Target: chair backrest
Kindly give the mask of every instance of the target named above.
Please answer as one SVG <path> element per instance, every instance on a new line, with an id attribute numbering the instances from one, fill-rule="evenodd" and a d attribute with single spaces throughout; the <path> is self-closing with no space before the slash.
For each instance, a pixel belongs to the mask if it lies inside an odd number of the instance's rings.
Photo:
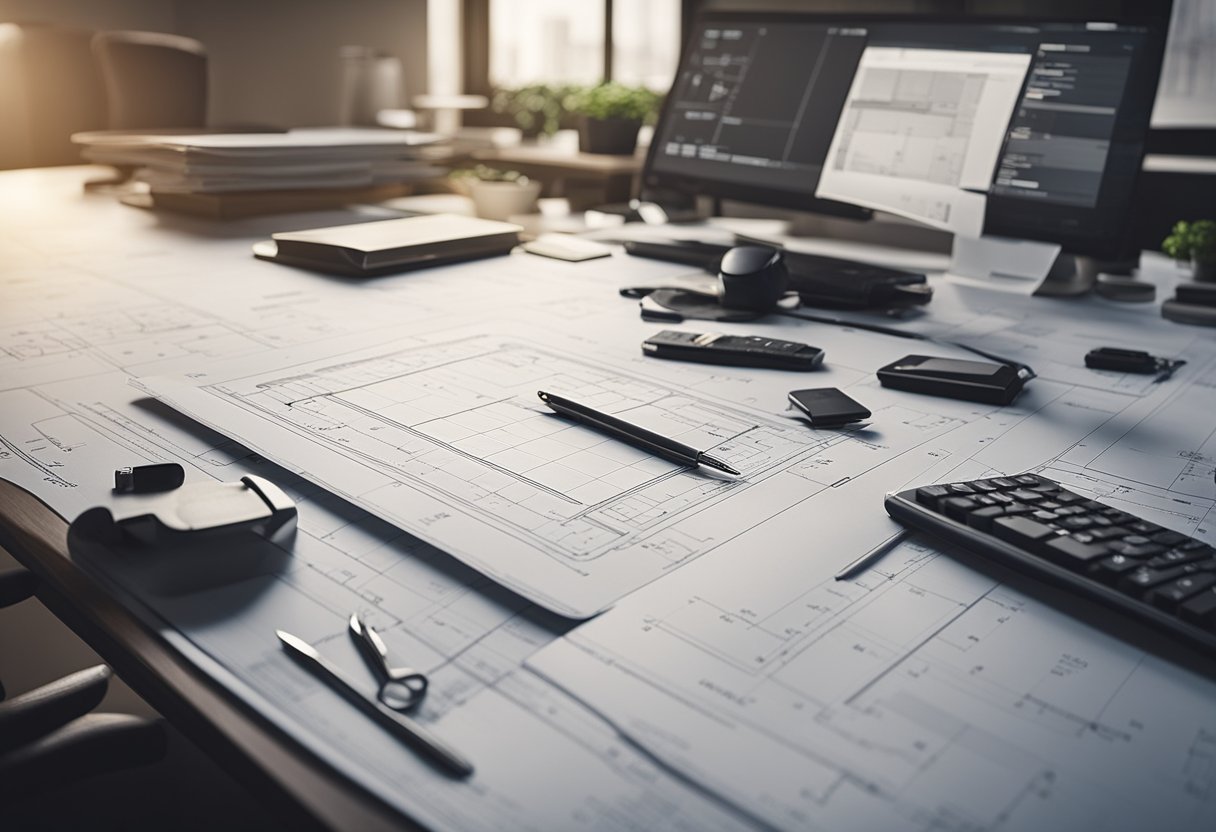
<path id="1" fill-rule="evenodd" d="M 93 31 L 41 24 L 0 23 L 0 168 L 11 168 L 75 164 L 81 163 L 80 150 L 69 140 L 72 133 L 105 128 L 107 123 L 105 93 L 89 46 Z"/>
<path id="2" fill-rule="evenodd" d="M 166 128 L 201 128 L 206 126 L 207 106 L 207 58 L 205 49 L 199 41 L 186 37 L 161 33 L 130 31 L 105 31 L 94 35 L 92 46 L 101 70 L 109 103 L 108 128 L 119 130 L 136 130 Z"/>

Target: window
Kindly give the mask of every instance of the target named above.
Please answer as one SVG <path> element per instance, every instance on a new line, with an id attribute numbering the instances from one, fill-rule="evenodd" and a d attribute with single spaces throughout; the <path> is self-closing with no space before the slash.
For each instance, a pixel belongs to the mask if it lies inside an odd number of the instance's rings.
<path id="1" fill-rule="evenodd" d="M 602 77 L 605 48 L 605 0 L 577 0 L 490 0 L 490 82 L 495 87 L 517 87 L 534 83 L 595 83 Z"/>
<path id="2" fill-rule="evenodd" d="M 681 41 L 680 0 L 614 0 L 612 17 L 612 79 L 631 85 L 641 85 L 664 93 L 670 88 L 677 66 Z"/>
<path id="3" fill-rule="evenodd" d="M 466 0 L 465 21 L 485 20 L 482 27 L 473 26 L 464 46 L 472 59 L 466 61 L 466 85 L 470 91 L 517 87 L 535 83 L 564 84 L 593 84 L 605 79 L 667 91 L 674 75 L 680 46 L 681 0 Z"/>

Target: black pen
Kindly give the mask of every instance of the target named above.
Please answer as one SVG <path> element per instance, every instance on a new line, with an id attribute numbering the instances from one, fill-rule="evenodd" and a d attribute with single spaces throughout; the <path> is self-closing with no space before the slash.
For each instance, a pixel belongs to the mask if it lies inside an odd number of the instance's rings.
<path id="1" fill-rule="evenodd" d="M 900 530 L 890 537 L 886 539 L 881 543 L 845 566 L 836 573 L 834 577 L 836 581 L 844 580 L 869 567 L 886 554 L 905 538 L 908 530 Z"/>
<path id="2" fill-rule="evenodd" d="M 558 414 L 574 419 L 616 438 L 627 442 L 668 460 L 692 467 L 703 465 L 734 475 L 741 475 L 740 471 L 707 453 L 620 419 L 600 412 L 567 399 L 538 390 L 538 397 Z"/>
<path id="3" fill-rule="evenodd" d="M 300 638 L 284 631 L 277 630 L 276 634 L 288 655 L 343 696 L 362 711 L 405 743 L 429 756 L 456 776 L 467 777 L 473 773 L 473 766 L 461 755 L 414 720 L 389 708 L 378 700 L 363 694 L 334 666 L 325 660 L 316 649 Z"/>

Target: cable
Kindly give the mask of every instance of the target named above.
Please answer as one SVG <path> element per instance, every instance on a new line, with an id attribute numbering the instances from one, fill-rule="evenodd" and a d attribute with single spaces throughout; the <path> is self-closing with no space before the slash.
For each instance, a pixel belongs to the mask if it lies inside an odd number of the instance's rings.
<path id="1" fill-rule="evenodd" d="M 896 337 L 955 347 L 998 363 L 1009 365 L 1018 369 L 1019 374 L 1026 380 L 1036 378 L 1037 374 L 1029 365 L 1000 356 L 960 342 L 937 338 L 921 333 L 898 329 L 881 325 L 854 321 L 825 315 L 807 314 L 800 314 L 798 310 L 788 310 L 776 309 L 777 314 L 799 319 L 878 333 Z"/>

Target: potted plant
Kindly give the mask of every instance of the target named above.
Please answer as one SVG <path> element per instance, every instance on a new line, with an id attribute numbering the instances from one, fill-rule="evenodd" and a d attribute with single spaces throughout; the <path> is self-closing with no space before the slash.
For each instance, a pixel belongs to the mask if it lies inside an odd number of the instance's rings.
<path id="1" fill-rule="evenodd" d="M 631 87 L 615 82 L 608 82 L 574 91 L 566 100 L 566 108 L 579 115 L 579 139 L 581 152 L 624 155 L 633 153 L 636 147 L 638 132 L 643 122 L 652 120 L 657 112 L 661 95 L 645 87 Z"/>
<path id="2" fill-rule="evenodd" d="M 524 135 L 531 138 L 543 134 L 551 137 L 561 126 L 563 117 L 567 115 L 564 105 L 565 100 L 576 88 L 570 85 L 551 85 L 538 83 L 515 88 L 498 89 L 492 97 L 491 106 L 494 112 L 511 116 Z"/>
<path id="3" fill-rule="evenodd" d="M 451 176 L 458 189 L 463 190 L 472 199 L 475 214 L 482 218 L 504 221 L 513 215 L 534 213 L 541 188 L 541 183 L 530 179 L 517 171 L 496 169 L 479 163 L 473 168 L 454 171 Z"/>
<path id="4" fill-rule="evenodd" d="M 1162 243 L 1162 251 L 1177 260 L 1191 262 L 1193 273 L 1193 279 L 1197 281 L 1216 282 L 1216 220 L 1199 220 L 1191 222 L 1181 221 L 1176 223 L 1171 233 Z"/>

